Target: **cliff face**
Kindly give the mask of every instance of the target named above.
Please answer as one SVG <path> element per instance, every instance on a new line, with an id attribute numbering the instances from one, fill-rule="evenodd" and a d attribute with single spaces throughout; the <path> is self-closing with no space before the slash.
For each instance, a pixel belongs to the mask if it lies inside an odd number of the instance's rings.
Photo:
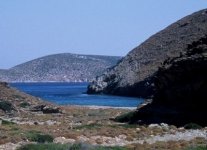
<path id="1" fill-rule="evenodd" d="M 134 49 L 125 57 L 113 68 L 95 79 L 88 88 L 88 93 L 102 93 L 119 95 L 134 96 L 149 97 L 153 95 L 155 89 L 154 84 L 154 76 L 157 72 L 159 67 L 161 67 L 164 62 L 173 58 L 179 57 L 181 53 L 186 53 L 188 46 L 189 45 L 196 41 L 198 41 L 207 34 L 207 9 L 197 12 L 182 19 L 171 25 L 165 29 L 159 32 L 151 37 L 139 46 Z"/>
<path id="2" fill-rule="evenodd" d="M 182 53 L 177 57 L 172 58 L 164 62 L 163 66 L 157 71 L 154 77 L 155 85 L 155 95 L 152 103 L 138 110 L 135 114 L 130 121 L 132 122 L 136 122 L 139 120 L 140 123 L 159 123 L 163 122 L 180 126 L 184 125 L 191 122 L 206 126 L 207 124 L 206 119 L 207 111 L 206 107 L 207 91 L 207 35 L 202 38 L 196 41 L 195 41 L 186 48 L 186 52 Z"/>
<path id="3" fill-rule="evenodd" d="M 82 55 L 66 53 L 65 54 L 61 54 L 51 55 L 36 59 L 19 65 L 12 68 L 8 70 L 0 70 L 0 81 L 13 82 L 20 82 L 31 81 L 38 82 L 57 81 L 55 82 L 62 81 L 72 82 L 79 81 L 86 81 L 84 82 L 90 81 L 96 76 L 101 74 L 102 73 L 107 70 L 107 68 L 114 66 L 121 58 L 122 57 L 106 56 L 86 55 Z"/>

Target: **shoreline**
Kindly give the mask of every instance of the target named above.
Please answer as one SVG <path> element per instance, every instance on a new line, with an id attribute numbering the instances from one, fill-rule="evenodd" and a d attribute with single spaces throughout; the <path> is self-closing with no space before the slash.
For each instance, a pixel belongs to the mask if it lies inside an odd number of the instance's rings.
<path id="1" fill-rule="evenodd" d="M 65 106 L 60 106 L 62 107 L 77 108 L 81 108 L 96 109 L 120 109 L 131 110 L 135 110 L 138 108 L 136 107 L 118 107 L 108 106 L 104 106 L 90 105 L 63 105 Z"/>

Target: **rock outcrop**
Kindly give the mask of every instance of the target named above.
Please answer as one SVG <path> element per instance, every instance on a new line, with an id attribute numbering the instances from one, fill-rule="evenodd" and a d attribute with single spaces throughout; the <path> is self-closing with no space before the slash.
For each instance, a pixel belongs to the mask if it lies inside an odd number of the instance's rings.
<path id="1" fill-rule="evenodd" d="M 163 122 L 180 126 L 184 125 L 191 122 L 206 126 L 207 122 L 205 117 L 207 114 L 206 104 L 207 94 L 207 35 L 202 38 L 196 41 L 195 41 L 186 48 L 185 52 L 180 54 L 179 57 L 175 57 L 165 61 L 163 65 L 156 73 L 154 77 L 155 89 L 155 95 L 152 103 L 146 106 L 141 108 L 136 112 L 133 115 L 128 121 L 132 123 L 138 122 L 146 124 L 147 123 L 159 123 Z"/>
<path id="2" fill-rule="evenodd" d="M 44 113 L 45 114 L 57 113 L 61 113 L 61 112 L 60 108 L 56 107 L 49 106 L 45 105 L 38 105 L 34 107 L 30 110 L 34 112 L 39 112 L 40 111 Z"/>
<path id="3" fill-rule="evenodd" d="M 114 67 L 100 76 L 95 79 L 88 88 L 88 93 L 100 93 L 120 95 L 131 96 L 135 96 L 147 98 L 152 97 L 155 91 L 154 81 L 154 77 L 160 67 L 167 61 L 181 56 L 181 54 L 187 53 L 189 46 L 204 37 L 207 33 L 207 9 L 205 9 L 192 14 L 180 20 L 154 35 L 147 40 L 139 46 L 134 49 L 125 57 Z M 194 60 L 190 63 L 194 64 Z"/>

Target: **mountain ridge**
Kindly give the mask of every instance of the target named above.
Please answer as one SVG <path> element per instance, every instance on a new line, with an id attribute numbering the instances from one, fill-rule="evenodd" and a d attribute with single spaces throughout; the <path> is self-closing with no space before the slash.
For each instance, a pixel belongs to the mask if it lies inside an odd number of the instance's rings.
<path id="1" fill-rule="evenodd" d="M 135 48 L 126 55 L 113 69 L 109 70 L 102 75 L 96 78 L 90 85 L 88 89 L 88 94 L 99 93 L 118 95 L 132 96 L 148 98 L 152 97 L 154 91 L 152 78 L 151 77 L 155 74 L 159 67 L 161 67 L 163 62 L 168 59 L 174 57 L 179 57 L 180 53 L 183 53 L 186 49 L 188 45 L 198 40 L 202 37 L 204 37 L 207 32 L 207 9 L 204 9 L 187 16 L 170 25 L 164 29 L 153 35 L 144 42 Z"/>
<path id="2" fill-rule="evenodd" d="M 12 82 L 87 82 L 91 80 L 96 76 L 100 74 L 108 68 L 109 68 L 116 64 L 121 58 L 122 57 L 116 56 L 93 55 L 86 55 L 67 53 L 62 53 L 60 54 L 54 54 L 45 56 L 38 58 L 32 60 L 15 66 L 7 70 L 3 69 L 0 70 L 0 79 L 1 81 Z"/>

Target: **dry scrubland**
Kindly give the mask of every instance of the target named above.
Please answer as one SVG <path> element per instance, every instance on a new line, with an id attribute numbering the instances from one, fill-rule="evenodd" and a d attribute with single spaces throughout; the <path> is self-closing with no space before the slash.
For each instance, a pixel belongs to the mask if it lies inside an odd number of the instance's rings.
<path id="1" fill-rule="evenodd" d="M 4 82 L 0 87 L 0 92 L 1 98 L 0 105 L 4 105 L 7 110 L 0 108 L 1 115 L 0 128 L 0 149 L 9 150 L 17 148 L 28 144 L 35 143 L 42 146 L 44 145 L 39 143 L 56 143 L 56 147 L 59 143 L 62 147 L 74 144 L 72 148 L 82 149 L 80 148 L 83 147 L 98 149 L 159 149 L 157 150 L 165 149 L 188 149 L 188 147 L 193 147 L 199 145 L 204 146 L 207 141 L 206 134 L 207 128 L 202 128 L 195 126 L 191 128 L 201 128 L 197 130 L 178 128 L 172 125 L 162 124 L 138 125 L 116 122 L 115 119 L 118 116 L 123 116 L 123 114 L 128 114 L 133 110 L 122 109 L 102 108 L 96 109 L 84 107 L 74 107 L 72 106 L 58 107 L 52 104 L 46 103 L 34 97 L 27 95 L 9 87 Z M 40 106 L 45 107 L 40 110 Z"/>

